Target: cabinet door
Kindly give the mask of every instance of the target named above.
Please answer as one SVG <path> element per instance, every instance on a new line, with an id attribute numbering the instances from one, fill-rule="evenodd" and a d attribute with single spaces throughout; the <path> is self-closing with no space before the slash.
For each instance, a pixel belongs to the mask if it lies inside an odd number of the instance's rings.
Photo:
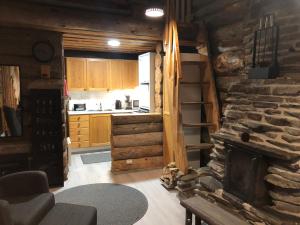
<path id="1" fill-rule="evenodd" d="M 116 89 L 122 89 L 122 74 L 124 71 L 124 60 L 110 60 L 110 80 L 109 89 L 113 90 Z"/>
<path id="2" fill-rule="evenodd" d="M 86 88 L 86 59 L 82 58 L 66 58 L 66 64 L 67 82 L 69 90 L 85 90 Z"/>
<path id="3" fill-rule="evenodd" d="M 110 143 L 110 136 L 111 130 L 110 132 L 111 127 L 110 120 L 110 115 L 104 114 L 106 115 L 101 114 L 103 115 L 90 115 L 90 146 L 100 146 L 109 145 Z"/>
<path id="4" fill-rule="evenodd" d="M 109 60 L 101 59 L 87 59 L 87 88 L 91 90 L 95 90 L 108 89 L 108 80 L 109 76 L 110 66 Z"/>
<path id="5" fill-rule="evenodd" d="M 123 89 L 132 89 L 138 86 L 138 61 L 136 60 L 127 60 L 125 61 L 124 62 L 124 67 L 123 71 L 124 71 L 122 75 Z"/>

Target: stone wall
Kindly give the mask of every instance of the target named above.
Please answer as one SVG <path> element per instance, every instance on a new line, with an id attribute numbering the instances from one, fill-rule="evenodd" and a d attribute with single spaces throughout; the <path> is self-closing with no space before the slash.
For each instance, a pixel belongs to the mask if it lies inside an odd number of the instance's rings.
<path id="1" fill-rule="evenodd" d="M 250 134 L 250 143 L 254 143 L 271 148 L 294 159 L 291 160 L 269 160 L 268 174 L 265 178 L 268 185 L 271 202 L 267 207 L 271 210 L 271 214 L 249 205 L 243 207 L 243 211 L 252 222 L 267 224 L 297 224 L 296 221 L 300 221 L 300 105 L 300 67 L 297 63 L 300 59 L 300 22 L 299 18 L 300 2 L 296 0 L 255 0 L 244 2 L 252 2 L 244 13 L 243 19 L 224 26 L 212 26 L 212 39 L 214 62 L 214 66 L 217 76 L 217 85 L 220 91 L 223 108 L 223 123 L 220 133 L 235 137 L 240 139 L 241 133 L 246 132 Z M 254 31 L 258 26 L 260 17 L 270 13 L 274 14 L 276 23 L 280 26 L 280 35 L 278 57 L 281 70 L 278 78 L 270 80 L 248 80 L 248 71 L 252 62 L 252 51 Z M 214 177 L 222 182 L 224 177 L 225 163 L 224 143 L 218 139 L 213 139 L 214 147 L 211 156 L 211 160 L 208 165 Z M 283 222 L 282 218 L 293 222 L 289 223 Z"/>
<path id="2" fill-rule="evenodd" d="M 232 86 L 229 91 L 228 97 L 226 100 L 227 105 L 224 114 L 224 123 L 219 133 L 224 134 L 240 139 L 241 134 L 245 132 L 250 134 L 250 143 L 256 143 L 261 145 L 270 147 L 279 153 L 282 153 L 287 156 L 291 156 L 292 160 L 273 160 L 269 161 L 268 175 L 265 178 L 270 187 L 269 194 L 272 200 L 271 208 L 280 214 L 295 217 L 300 220 L 300 201 L 299 197 L 300 193 L 300 96 L 300 80 L 293 79 L 289 80 L 283 79 L 277 79 L 273 80 L 244 80 Z M 225 156 L 223 142 L 219 140 L 213 139 L 215 146 L 211 155 L 212 159 L 208 164 L 216 179 L 223 182 L 225 166 Z"/>
<path id="3" fill-rule="evenodd" d="M 241 20 L 237 14 L 236 20 L 226 24 L 226 10 L 224 10 L 224 20 L 225 25 L 215 25 L 213 20 L 210 24 L 209 19 L 204 18 L 208 23 L 210 29 L 214 61 L 214 68 L 217 75 L 217 85 L 220 92 L 221 100 L 223 104 L 223 111 L 225 110 L 226 104 L 225 100 L 229 92 L 230 87 L 241 80 L 247 78 L 247 74 L 252 62 L 252 52 L 254 32 L 259 26 L 259 19 L 264 15 L 272 13 L 275 17 L 275 21 L 280 27 L 280 31 L 278 57 L 281 72 L 278 77 L 289 79 L 293 79 L 299 77 L 300 67 L 297 63 L 300 58 L 300 22 L 299 18 L 300 2 L 296 0 L 254 0 L 256 1 L 241 0 L 239 4 L 244 4 L 244 10 L 237 13 L 245 15 Z"/>

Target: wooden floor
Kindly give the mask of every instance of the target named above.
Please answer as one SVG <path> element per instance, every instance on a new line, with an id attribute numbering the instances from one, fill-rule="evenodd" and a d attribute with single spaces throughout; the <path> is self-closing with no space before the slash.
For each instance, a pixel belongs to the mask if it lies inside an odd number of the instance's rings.
<path id="1" fill-rule="evenodd" d="M 124 184 L 135 188 L 141 191 L 147 197 L 149 205 L 147 213 L 141 220 L 136 223 L 136 225 L 184 225 L 184 221 L 185 211 L 181 206 L 175 192 L 169 192 L 160 185 L 159 178 L 161 174 L 161 169 L 157 170 L 151 170 L 136 172 L 126 173 L 115 175 L 110 172 L 110 163 L 101 163 L 84 165 L 81 160 L 79 153 L 78 155 L 72 155 L 72 160 L 70 168 L 69 177 L 68 181 L 65 182 L 65 187 L 53 190 L 56 193 L 74 186 L 96 183 L 113 183 Z"/>

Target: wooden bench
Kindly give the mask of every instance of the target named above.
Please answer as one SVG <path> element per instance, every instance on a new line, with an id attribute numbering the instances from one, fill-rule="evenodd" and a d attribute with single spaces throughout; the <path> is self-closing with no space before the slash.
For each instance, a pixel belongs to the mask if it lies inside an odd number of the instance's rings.
<path id="1" fill-rule="evenodd" d="M 245 221 L 227 211 L 216 204 L 214 204 L 199 196 L 195 197 L 180 201 L 180 203 L 186 210 L 186 220 L 185 224 L 188 225 L 192 225 L 193 223 L 193 213 L 195 216 L 195 225 L 201 225 L 201 221 L 203 221 L 210 225 L 248 225 L 250 224 Z"/>

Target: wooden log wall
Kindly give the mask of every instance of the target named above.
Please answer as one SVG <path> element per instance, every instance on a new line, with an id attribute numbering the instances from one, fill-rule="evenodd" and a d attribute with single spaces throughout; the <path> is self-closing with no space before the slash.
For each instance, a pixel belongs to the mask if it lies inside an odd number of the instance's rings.
<path id="1" fill-rule="evenodd" d="M 162 49 L 162 44 L 160 43 L 159 42 L 156 46 L 155 66 L 155 95 L 154 99 L 155 105 L 155 112 L 158 113 L 162 113 L 162 108 L 163 96 L 162 98 L 163 93 L 162 83 L 163 79 L 162 70 L 162 57 L 161 53 Z"/>
<path id="2" fill-rule="evenodd" d="M 31 88 L 40 88 L 51 87 L 58 84 L 63 88 L 64 73 L 63 52 L 62 35 L 61 33 L 42 30 L 0 27 L 0 61 L 2 65 L 14 65 L 19 66 L 20 73 L 21 93 L 21 98 L 20 98 L 23 109 L 22 115 L 23 119 L 23 137 L 6 139 L 0 139 L 0 155 L 5 154 L 27 153 L 31 152 L 31 106 L 29 92 Z M 38 41 L 49 41 L 54 48 L 55 52 L 55 55 L 53 59 L 49 64 L 51 71 L 51 79 L 46 81 L 41 80 L 41 67 L 42 63 L 38 62 L 32 55 L 32 46 Z"/>
<path id="3" fill-rule="evenodd" d="M 112 148 L 111 152 L 112 160 L 112 172 L 119 172 L 124 171 L 146 169 L 159 168 L 163 166 L 163 152 L 162 139 L 163 133 L 162 116 L 159 114 L 128 114 L 124 115 L 112 115 L 111 120 L 111 142 Z"/>

